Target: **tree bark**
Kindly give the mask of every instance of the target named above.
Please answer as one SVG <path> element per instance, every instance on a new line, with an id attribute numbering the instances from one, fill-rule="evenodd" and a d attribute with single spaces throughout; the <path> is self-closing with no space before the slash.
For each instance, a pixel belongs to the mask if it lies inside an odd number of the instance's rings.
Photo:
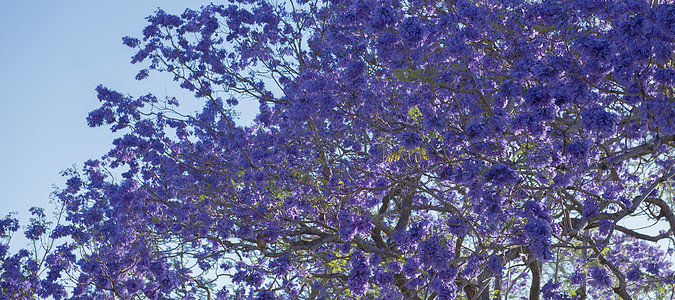
<path id="1" fill-rule="evenodd" d="M 542 263 L 536 259 L 529 264 L 532 275 L 532 280 L 530 288 L 529 297 L 530 300 L 540 300 L 541 281 Z"/>

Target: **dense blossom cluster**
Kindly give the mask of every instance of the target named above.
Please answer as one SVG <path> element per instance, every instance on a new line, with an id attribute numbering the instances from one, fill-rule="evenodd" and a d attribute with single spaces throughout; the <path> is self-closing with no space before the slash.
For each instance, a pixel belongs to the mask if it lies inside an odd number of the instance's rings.
<path id="1" fill-rule="evenodd" d="M 176 15 L 159 10 L 149 18 L 141 38 L 125 37 L 122 43 L 137 50 L 131 61 L 145 66 L 136 77 L 139 81 L 155 72 L 169 72 L 178 84 L 204 103 L 202 110 L 192 114 L 179 110 L 179 98 L 160 99 L 150 94 L 134 97 L 100 86 L 96 89 L 102 106 L 87 116 L 89 126 L 107 126 L 120 134 L 109 153 L 77 170 L 65 170 L 66 187 L 55 192 L 65 219 L 52 227 L 38 208 L 24 235 L 45 249 L 8 253 L 7 240 L 20 227 L 12 215 L 0 220 L 0 299 L 30 299 L 34 296 L 65 299 L 486 299 L 496 294 L 506 298 L 581 299 L 662 297 L 675 293 L 675 276 L 670 261 L 673 244 L 667 252 L 655 242 L 673 240 L 673 185 L 675 174 L 675 97 L 674 93 L 675 5 L 667 1 L 617 0 L 526 1 L 310 0 L 233 0 Z M 253 125 L 236 123 L 236 105 L 257 100 L 260 108 Z M 670 228 L 657 234 L 639 231 L 646 224 Z M 121 169 L 121 178 L 112 178 L 108 169 Z"/>

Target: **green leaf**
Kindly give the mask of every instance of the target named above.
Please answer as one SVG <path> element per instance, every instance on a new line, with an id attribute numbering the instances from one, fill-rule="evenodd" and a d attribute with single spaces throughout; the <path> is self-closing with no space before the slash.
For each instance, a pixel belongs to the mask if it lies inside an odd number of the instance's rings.
<path id="1" fill-rule="evenodd" d="M 545 26 L 537 25 L 533 25 L 533 27 L 537 32 L 542 33 L 546 33 L 557 29 L 556 26 L 557 25 Z"/>
<path id="2" fill-rule="evenodd" d="M 414 106 L 409 109 L 408 114 L 409 119 L 413 121 L 413 122 L 417 122 L 423 115 L 422 114 L 417 106 Z"/>

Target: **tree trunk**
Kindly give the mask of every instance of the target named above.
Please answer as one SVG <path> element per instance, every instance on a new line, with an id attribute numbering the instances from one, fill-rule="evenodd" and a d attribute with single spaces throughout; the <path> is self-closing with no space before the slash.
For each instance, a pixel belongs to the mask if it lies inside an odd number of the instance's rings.
<path id="1" fill-rule="evenodd" d="M 532 273 L 532 280 L 530 288 L 529 299 L 532 300 L 540 300 L 541 281 L 542 263 L 536 259 L 530 263 L 529 266 Z"/>

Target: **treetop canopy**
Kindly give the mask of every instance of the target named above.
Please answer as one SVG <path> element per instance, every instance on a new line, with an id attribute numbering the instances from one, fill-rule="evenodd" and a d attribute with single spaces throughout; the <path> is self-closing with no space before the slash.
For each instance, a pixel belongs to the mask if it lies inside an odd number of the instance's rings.
<path id="1" fill-rule="evenodd" d="M 673 247 L 673 178 L 675 174 L 675 109 L 673 55 L 675 39 L 675 5 L 668 1 L 442 1 L 291 1 L 234 0 L 175 15 L 159 10 L 149 17 L 141 38 L 125 37 L 122 43 L 137 50 L 131 61 L 144 67 L 135 78 L 141 80 L 155 72 L 166 72 L 205 105 L 195 113 L 181 111 L 178 105 L 195 99 L 158 98 L 153 95 L 131 96 L 100 85 L 96 90 L 102 105 L 87 116 L 88 126 L 106 126 L 123 133 L 104 157 L 86 162 L 81 170 L 66 170 L 67 186 L 56 192 L 66 220 L 47 230 L 45 216 L 36 210 L 25 236 L 37 242 L 66 237 L 41 260 L 31 251 L 9 254 L 0 245 L 0 299 L 19 297 L 158 299 L 341 299 L 558 299 L 663 297 L 675 293 L 675 277 L 670 259 Z M 236 123 L 238 103 L 257 100 L 259 112 L 251 126 Z M 0 235 L 6 237 L 19 226 L 10 216 L 0 222 Z M 666 229 L 657 234 L 640 230 L 651 223 Z M 115 180 L 107 170 L 123 169 L 122 179 Z"/>

